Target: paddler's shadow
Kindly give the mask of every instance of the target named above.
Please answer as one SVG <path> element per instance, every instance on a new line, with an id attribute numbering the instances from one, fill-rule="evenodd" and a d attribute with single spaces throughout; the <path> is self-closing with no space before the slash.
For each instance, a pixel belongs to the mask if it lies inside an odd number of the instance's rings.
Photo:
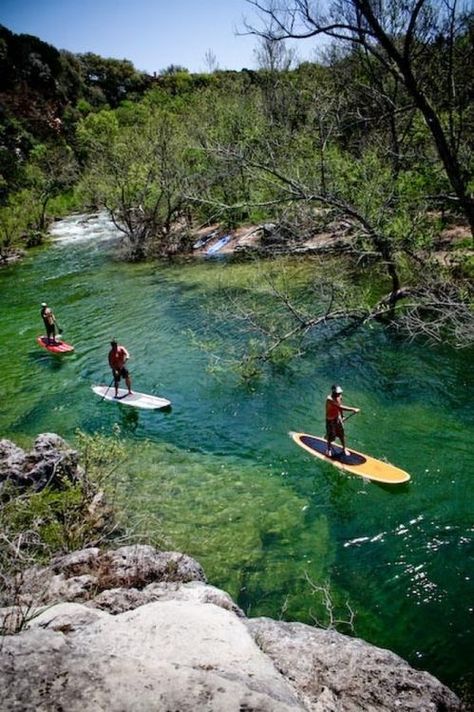
<path id="1" fill-rule="evenodd" d="M 346 474 L 332 468 L 332 467 L 322 463 L 321 468 L 318 473 L 318 477 L 322 477 L 325 481 L 327 490 L 332 507 L 342 521 L 351 519 L 353 515 L 354 497 L 354 486 L 361 483 L 351 483 L 348 479 Z"/>
<path id="2" fill-rule="evenodd" d="M 383 490 L 393 495 L 405 494 L 409 491 L 410 487 L 410 481 L 402 483 L 385 483 L 374 481 L 370 481 L 370 485 L 374 485 Z"/>
<path id="3" fill-rule="evenodd" d="M 124 408 L 120 408 L 120 424 L 123 430 L 130 433 L 134 433 L 138 427 L 139 421 L 139 414 L 137 410 L 133 409 L 125 410 Z"/>
<path id="4" fill-rule="evenodd" d="M 120 408 L 120 424 L 124 431 L 126 431 L 130 433 L 134 433 L 137 429 L 139 422 L 140 409 L 131 408 L 130 409 Z M 157 412 L 165 414 L 169 414 L 172 409 L 171 405 L 170 405 L 153 412 Z"/>

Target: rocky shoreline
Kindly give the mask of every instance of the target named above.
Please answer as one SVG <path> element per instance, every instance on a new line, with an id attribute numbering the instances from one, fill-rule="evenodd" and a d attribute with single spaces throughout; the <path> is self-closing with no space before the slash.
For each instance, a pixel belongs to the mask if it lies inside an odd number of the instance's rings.
<path id="1" fill-rule="evenodd" d="M 16 583 L 18 605 L 0 609 L 0 619 L 5 632 L 0 649 L 0 682 L 4 695 L 4 710 L 55 710 L 180 711 L 304 711 L 333 712 L 372 711 L 461 711 L 459 698 L 430 674 L 415 670 L 395 654 L 333 631 L 263 618 L 248 619 L 225 592 L 207 584 L 200 564 L 179 552 L 160 552 L 149 546 L 136 545 L 103 552 L 94 547 L 54 559 L 48 567 L 32 567 Z M 21 632 L 11 634 L 21 621 Z"/>
<path id="2" fill-rule="evenodd" d="M 464 708 L 456 695 L 429 673 L 415 670 L 396 654 L 331 630 L 263 618 L 247 618 L 227 593 L 208 584 L 200 564 L 184 553 L 157 550 L 149 545 L 133 545 L 105 551 L 95 546 L 54 558 L 47 566 L 36 565 L 4 579 L 3 605 L 0 611 L 0 679 L 4 711 L 63 710 L 70 712 L 100 710 L 123 712 L 149 711 L 270 712 L 297 711 L 332 712 L 460 712 Z M 51 470 L 58 471 L 58 462 L 78 463 L 68 454 L 65 442 L 51 433 L 38 437 L 34 451 L 28 454 L 9 441 L 0 441 L 0 479 L 5 484 L 10 469 L 17 481 L 22 465 L 32 486 L 32 471 L 43 473 L 36 481 L 52 483 Z"/>

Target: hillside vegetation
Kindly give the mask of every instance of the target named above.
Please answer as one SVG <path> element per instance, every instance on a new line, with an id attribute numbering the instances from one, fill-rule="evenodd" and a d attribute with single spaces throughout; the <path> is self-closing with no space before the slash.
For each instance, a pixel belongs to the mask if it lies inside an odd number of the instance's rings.
<path id="1" fill-rule="evenodd" d="M 141 260 L 191 251 L 196 228 L 217 223 L 226 228 L 272 222 L 282 240 L 293 246 L 317 235 L 346 236 L 356 268 L 369 271 L 386 286 L 369 305 L 339 303 L 333 287 L 321 286 L 332 308 L 300 320 L 300 333 L 338 316 L 357 321 L 398 318 L 411 335 L 423 331 L 434 340 L 449 336 L 460 347 L 472 343 L 473 205 L 472 140 L 474 119 L 473 16 L 428 1 L 400 7 L 392 0 L 373 13 L 369 3 L 347 0 L 340 5 L 339 34 L 317 17 L 306 17 L 296 11 L 288 30 L 269 3 L 253 3 L 270 16 L 267 27 L 248 29 L 258 36 L 258 70 L 222 71 L 196 75 L 174 66 L 153 77 L 138 72 L 129 61 L 60 52 L 37 38 L 0 29 L 0 175 L 0 257 L 6 261 L 16 249 L 40 243 L 50 220 L 73 210 L 106 209 L 123 234 L 122 247 L 128 260 Z M 295 64 L 285 46 L 285 39 L 309 32 L 331 36 L 332 42 L 319 62 Z"/>

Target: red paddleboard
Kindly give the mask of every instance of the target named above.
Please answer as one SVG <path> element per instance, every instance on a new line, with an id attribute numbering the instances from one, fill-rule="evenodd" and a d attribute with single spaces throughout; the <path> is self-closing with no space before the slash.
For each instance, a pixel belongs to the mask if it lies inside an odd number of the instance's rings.
<path id="1" fill-rule="evenodd" d="M 36 340 L 39 345 L 45 349 L 52 353 L 59 354 L 70 353 L 74 351 L 74 347 L 66 342 L 56 340 L 52 341 L 48 341 L 47 336 L 38 336 Z"/>

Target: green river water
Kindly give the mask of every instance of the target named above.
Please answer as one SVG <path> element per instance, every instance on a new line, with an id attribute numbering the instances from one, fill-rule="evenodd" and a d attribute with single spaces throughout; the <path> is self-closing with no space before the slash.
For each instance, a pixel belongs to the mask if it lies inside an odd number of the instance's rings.
<path id="1" fill-rule="evenodd" d="M 197 263 L 129 265 L 113 259 L 113 232 L 103 217 L 85 221 L 76 216 L 54 225 L 55 243 L 0 271 L 1 321 L 0 352 L 0 434 L 28 447 L 39 432 L 56 432 L 73 443 L 77 429 L 108 434 L 118 429 L 130 455 L 123 477 L 124 503 L 132 523 L 142 523 L 162 534 L 167 547 L 184 551 L 201 561 L 210 582 L 227 590 L 248 614 L 311 622 L 325 619 L 321 597 L 312 584 L 324 583 L 332 593 L 335 617 L 347 619 L 346 599 L 354 613 L 354 634 L 398 653 L 417 668 L 427 670 L 458 691 L 472 683 L 474 598 L 472 477 L 474 466 L 472 353 L 407 343 L 378 329 L 364 331 L 267 378 L 249 389 L 232 374 L 215 376 L 207 370 L 207 356 L 194 343 L 188 330 L 199 329 L 207 318 L 206 308 L 218 281 L 254 269 L 217 260 Z M 324 398 L 334 380 L 345 386 L 345 403 L 361 407 L 361 414 L 347 422 L 348 444 L 375 457 L 385 458 L 411 473 L 411 483 L 397 487 L 382 486 L 346 475 L 302 451 L 287 437 L 290 429 L 322 434 Z M 93 383 L 110 383 L 107 355 L 112 334 L 131 351 L 130 369 L 135 390 L 166 396 L 173 402 L 170 412 L 141 412 L 115 403 L 102 402 L 90 391 Z M 35 345 L 35 337 L 42 332 L 39 309 L 45 299 L 55 310 L 66 340 L 76 345 L 74 355 L 53 357 Z"/>

